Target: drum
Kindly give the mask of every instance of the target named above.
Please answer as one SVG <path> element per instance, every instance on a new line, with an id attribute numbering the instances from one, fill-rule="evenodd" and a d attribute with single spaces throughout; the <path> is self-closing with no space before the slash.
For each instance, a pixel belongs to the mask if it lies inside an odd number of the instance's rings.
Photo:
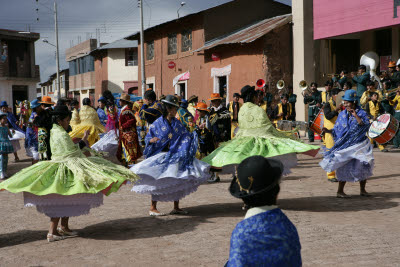
<path id="1" fill-rule="evenodd" d="M 291 131 L 292 129 L 292 121 L 286 120 L 281 120 L 276 123 L 278 124 L 277 127 L 278 129 L 284 131 Z"/>
<path id="2" fill-rule="evenodd" d="M 304 121 L 298 121 L 294 122 L 295 124 L 295 126 L 298 130 L 303 131 L 307 131 L 308 125 L 308 123 Z"/>
<path id="3" fill-rule="evenodd" d="M 389 114 L 384 114 L 380 116 L 374 121 L 373 121 L 370 127 L 368 132 L 368 136 L 379 144 L 383 144 L 387 143 L 393 139 L 399 129 L 399 121 L 391 115 Z"/>
<path id="4" fill-rule="evenodd" d="M 310 129 L 316 133 L 320 135 L 321 135 L 324 124 L 324 115 L 322 107 L 321 109 L 316 117 L 310 126 Z"/>

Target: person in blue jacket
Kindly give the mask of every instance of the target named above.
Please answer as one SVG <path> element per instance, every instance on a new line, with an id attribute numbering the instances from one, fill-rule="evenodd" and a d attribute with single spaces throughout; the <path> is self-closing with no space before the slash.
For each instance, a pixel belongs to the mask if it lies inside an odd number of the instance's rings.
<path id="1" fill-rule="evenodd" d="M 226 266 L 289 266 L 294 267 L 302 265 L 301 252 L 301 247 L 298 233 L 296 228 L 286 215 L 276 206 L 277 202 L 277 197 L 280 190 L 280 179 L 284 168 L 282 163 L 278 160 L 272 159 L 267 159 L 261 156 L 254 156 L 246 159 L 239 164 L 236 175 L 232 181 L 229 190 L 233 196 L 242 199 L 245 204 L 249 208 L 244 219 L 236 225 L 231 237 L 229 259 Z"/>

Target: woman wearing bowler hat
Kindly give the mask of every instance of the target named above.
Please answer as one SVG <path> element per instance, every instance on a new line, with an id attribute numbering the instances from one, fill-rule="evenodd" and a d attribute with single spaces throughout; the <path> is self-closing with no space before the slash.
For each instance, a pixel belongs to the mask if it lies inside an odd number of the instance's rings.
<path id="1" fill-rule="evenodd" d="M 144 152 L 146 159 L 132 167 L 131 170 L 140 176 L 140 181 L 133 186 L 132 190 L 138 193 L 151 195 L 151 206 L 149 212 L 149 216 L 160 216 L 165 214 L 158 211 L 157 206 L 157 201 L 174 202 L 174 207 L 170 214 L 187 214 L 187 212 L 179 207 L 179 201 L 183 198 L 191 193 L 196 191 L 200 184 L 204 183 L 210 175 L 209 172 L 209 165 L 195 158 L 198 147 L 198 138 L 196 132 L 190 133 L 176 117 L 179 106 L 178 97 L 169 94 L 162 102 L 162 112 L 164 114 L 151 124 L 145 139 L 146 145 Z"/>
<path id="2" fill-rule="evenodd" d="M 243 221 L 238 223 L 232 233 L 230 245 L 230 252 L 229 259 L 226 266 L 289 266 L 294 267 L 302 265 L 301 254 L 301 247 L 297 230 L 296 228 L 286 215 L 277 206 L 277 198 L 280 191 L 280 180 L 284 167 L 280 161 L 266 158 L 259 156 L 254 156 L 248 158 L 241 162 L 237 168 L 236 176 L 232 181 L 229 190 L 234 197 L 242 199 L 249 208 Z"/>
<path id="3" fill-rule="evenodd" d="M 323 131 L 332 134 L 335 142 L 335 145 L 324 153 L 324 159 L 320 162 L 320 166 L 327 172 L 336 171 L 336 177 L 339 182 L 337 194 L 338 198 L 348 198 L 349 196 L 344 193 L 344 187 L 347 182 L 360 182 L 360 196 L 370 196 L 365 189 L 366 185 L 366 180 L 371 177 L 374 165 L 373 148 L 366 134 L 370 126 L 368 114 L 357 105 L 357 92 L 354 90 L 346 90 L 343 98 L 344 102 L 345 110 L 339 113 L 339 115 L 332 130 L 324 128 Z"/>
<path id="4" fill-rule="evenodd" d="M 238 117 L 239 129 L 233 139 L 220 145 L 221 146 L 203 159 L 202 160 L 214 167 L 221 168 L 223 172 L 228 172 L 232 173 L 234 166 L 241 163 L 246 158 L 257 155 L 269 158 L 277 158 L 283 162 L 285 168 L 284 175 L 290 173 L 290 168 L 297 165 L 297 153 L 302 153 L 310 156 L 314 156 L 318 153 L 319 147 L 306 144 L 302 142 L 292 135 L 288 136 L 287 133 L 276 130 L 263 109 L 255 104 L 257 99 L 257 94 L 255 88 L 247 85 L 241 89 L 241 93 L 244 103 L 239 112 Z"/>
<path id="5" fill-rule="evenodd" d="M 103 204 L 103 194 L 107 195 L 117 191 L 125 181 L 135 182 L 138 178 L 134 173 L 119 165 L 114 164 L 100 157 L 92 156 L 93 151 L 87 148 L 89 132 L 85 133 L 79 145 L 74 144 L 67 132 L 71 116 L 67 106 L 55 106 L 51 112 L 53 121 L 50 137 L 52 160 L 42 161 L 22 170 L 4 182 L 0 183 L 0 190 L 6 190 L 13 193 L 23 192 L 25 206 L 35 206 L 38 212 L 50 217 L 50 227 L 46 238 L 50 242 L 61 240 L 66 237 L 79 235 L 69 228 L 69 217 L 88 214 L 90 210 Z M 61 226 L 58 225 L 61 218 Z"/>

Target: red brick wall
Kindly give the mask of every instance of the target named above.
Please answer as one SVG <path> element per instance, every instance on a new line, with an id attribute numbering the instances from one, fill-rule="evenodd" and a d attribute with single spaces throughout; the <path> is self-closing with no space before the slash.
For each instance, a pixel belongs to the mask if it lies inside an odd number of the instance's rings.
<path id="1" fill-rule="evenodd" d="M 95 55 L 95 93 L 96 103 L 100 96 L 104 91 L 108 89 L 108 63 L 107 50 L 101 50 L 100 52 Z"/>

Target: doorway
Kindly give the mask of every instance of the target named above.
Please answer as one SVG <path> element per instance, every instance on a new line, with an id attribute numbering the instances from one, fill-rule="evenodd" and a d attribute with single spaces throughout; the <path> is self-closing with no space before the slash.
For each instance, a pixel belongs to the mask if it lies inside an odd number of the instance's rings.
<path id="1" fill-rule="evenodd" d="M 227 92 L 227 76 L 219 76 L 218 79 L 218 84 L 219 86 L 218 91 L 221 97 L 223 98 L 222 103 L 224 106 L 224 102 L 226 106 Z"/>
<path id="2" fill-rule="evenodd" d="M 25 100 L 29 100 L 28 97 L 28 86 L 22 85 L 12 85 L 12 97 L 13 101 L 12 105 L 13 109 L 13 113 L 16 114 L 16 106 L 17 101 L 20 102 Z"/>
<path id="3" fill-rule="evenodd" d="M 179 83 L 178 86 L 178 95 L 181 96 L 182 99 L 186 99 L 186 84 L 184 83 Z"/>

